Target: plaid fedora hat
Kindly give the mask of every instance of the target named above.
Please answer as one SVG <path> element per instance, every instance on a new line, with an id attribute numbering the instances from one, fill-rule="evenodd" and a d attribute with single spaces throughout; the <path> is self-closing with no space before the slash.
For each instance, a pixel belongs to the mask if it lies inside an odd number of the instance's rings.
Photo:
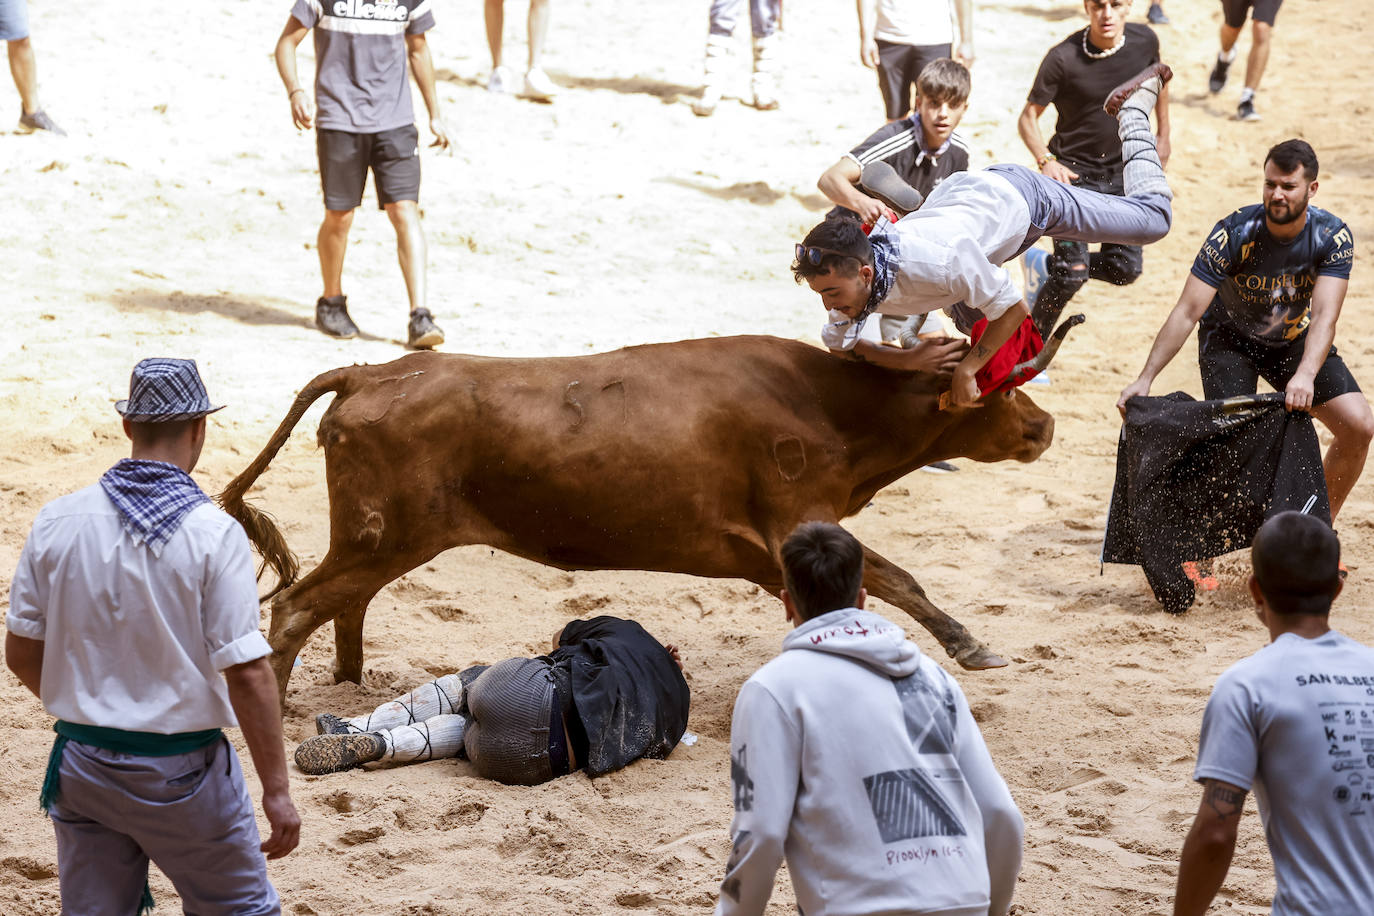
<path id="1" fill-rule="evenodd" d="M 115 408 L 124 418 L 132 422 L 171 422 L 195 419 L 222 409 L 223 405 L 211 405 L 194 360 L 167 358 L 145 358 L 134 367 L 131 375 L 129 398 L 116 402 Z"/>

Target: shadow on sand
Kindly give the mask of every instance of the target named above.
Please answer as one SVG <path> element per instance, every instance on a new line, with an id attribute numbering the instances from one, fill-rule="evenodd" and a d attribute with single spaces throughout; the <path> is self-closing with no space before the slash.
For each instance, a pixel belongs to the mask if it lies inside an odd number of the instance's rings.
<path id="1" fill-rule="evenodd" d="M 313 316 L 304 313 L 307 308 L 291 301 L 271 298 L 251 299 L 222 294 L 200 294 L 175 291 L 170 293 L 147 289 L 139 289 L 111 297 L 118 307 L 143 311 L 159 311 L 190 316 L 207 313 L 213 313 L 246 325 L 261 326 L 293 327 L 314 330 Z M 361 332 L 357 339 L 386 342 L 397 342 L 392 338 Z"/>

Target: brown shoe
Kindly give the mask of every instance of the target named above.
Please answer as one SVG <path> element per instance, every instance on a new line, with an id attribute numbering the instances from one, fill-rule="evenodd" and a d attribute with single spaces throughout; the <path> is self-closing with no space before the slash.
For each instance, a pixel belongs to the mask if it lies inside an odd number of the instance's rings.
<path id="1" fill-rule="evenodd" d="M 386 752 L 386 741 L 379 732 L 350 734 L 322 734 L 307 739 L 297 747 L 294 757 L 296 765 L 301 772 L 311 775 L 318 775 L 342 771 L 382 759 Z"/>
<path id="2" fill-rule="evenodd" d="M 1126 100 L 1138 90 L 1148 88 L 1157 95 L 1160 87 L 1172 78 L 1172 71 L 1166 64 L 1159 62 L 1151 65 L 1114 89 L 1108 96 L 1103 105 L 1103 110 L 1115 118 Z M 1160 86 L 1146 87 L 1149 81 L 1157 78 Z"/>

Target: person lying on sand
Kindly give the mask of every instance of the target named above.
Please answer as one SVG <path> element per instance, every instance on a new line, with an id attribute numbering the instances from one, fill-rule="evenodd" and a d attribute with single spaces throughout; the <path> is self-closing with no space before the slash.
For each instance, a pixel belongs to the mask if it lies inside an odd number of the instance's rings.
<path id="1" fill-rule="evenodd" d="M 508 784 L 533 785 L 582 769 L 594 777 L 622 768 L 640 757 L 666 758 L 685 732 L 691 698 L 677 646 L 661 644 L 637 623 L 607 615 L 587 620 L 572 620 L 554 636 L 551 654 L 534 658 L 512 658 L 490 666 L 476 666 L 436 679 L 368 714 L 346 719 L 325 712 L 316 717 L 319 734 L 299 744 L 294 756 L 299 770 L 316 776 L 369 764 L 398 765 L 452 757 L 467 757 L 481 776 Z"/>

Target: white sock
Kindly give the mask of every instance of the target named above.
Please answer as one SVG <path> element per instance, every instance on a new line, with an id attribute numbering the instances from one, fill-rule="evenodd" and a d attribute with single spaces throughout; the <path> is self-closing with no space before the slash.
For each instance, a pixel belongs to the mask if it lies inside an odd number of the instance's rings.
<path id="1" fill-rule="evenodd" d="M 457 674 L 450 674 L 432 681 L 396 700 L 377 707 L 372 713 L 347 720 L 350 726 L 362 732 L 382 731 L 425 721 L 435 716 L 454 713 L 462 701 L 463 687 Z"/>
<path id="2" fill-rule="evenodd" d="M 415 724 L 402 726 L 381 732 L 386 744 L 386 753 L 380 762 L 384 764 L 401 764 L 456 757 L 463 744 L 465 721 L 463 716 L 455 714 L 440 714 Z"/>
<path id="3" fill-rule="evenodd" d="M 1169 199 L 1173 196 L 1166 179 L 1156 149 L 1156 142 L 1150 128 L 1149 113 L 1154 108 L 1161 86 L 1159 77 L 1152 77 L 1123 102 L 1118 113 L 1119 130 L 1124 163 L 1123 182 L 1126 196 L 1131 197 L 1154 193 L 1160 194 Z"/>
<path id="4" fill-rule="evenodd" d="M 1219 52 L 1218 58 L 1221 62 L 1229 64 L 1234 61 L 1238 53 L 1238 48 L 1234 46 L 1228 51 Z"/>
<path id="5" fill-rule="evenodd" d="M 1248 87 L 1242 89 L 1240 96 L 1239 103 L 1243 104 L 1248 101 L 1252 101 L 1255 95 L 1254 90 Z"/>

